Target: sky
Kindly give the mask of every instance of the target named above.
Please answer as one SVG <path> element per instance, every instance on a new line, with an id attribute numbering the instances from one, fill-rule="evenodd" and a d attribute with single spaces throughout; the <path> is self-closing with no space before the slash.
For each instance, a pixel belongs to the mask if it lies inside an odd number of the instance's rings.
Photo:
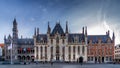
<path id="1" fill-rule="evenodd" d="M 115 32 L 115 44 L 119 44 L 120 42 L 120 28 L 119 30 L 120 22 L 120 0 L 0 0 L 0 28 L 1 26 L 0 33 L 0 43 L 4 43 L 4 35 L 8 36 L 10 33 L 12 36 L 12 25 L 14 18 L 16 18 L 18 25 L 18 29 L 19 37 L 21 37 L 21 35 L 25 38 L 32 38 L 34 33 L 34 29 L 35 27 L 39 27 L 41 33 L 45 34 L 47 32 L 47 28 L 48 20 L 50 23 L 50 27 L 53 29 L 56 23 L 56 22 L 60 22 L 64 30 L 65 28 L 66 21 L 68 21 L 69 31 L 71 33 L 81 33 L 82 31 L 82 27 L 87 26 L 88 30 L 88 35 L 105 35 L 106 33 L 106 31 L 110 30 L 110 35 L 112 38 L 112 33 Z"/>

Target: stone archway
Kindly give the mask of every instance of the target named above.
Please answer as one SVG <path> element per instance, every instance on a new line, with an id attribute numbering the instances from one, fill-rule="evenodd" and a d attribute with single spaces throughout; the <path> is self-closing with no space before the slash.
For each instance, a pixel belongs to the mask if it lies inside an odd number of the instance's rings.
<path id="1" fill-rule="evenodd" d="M 78 61 L 79 63 L 83 63 L 83 59 L 85 59 L 81 56 L 82 57 L 79 57 Z"/>

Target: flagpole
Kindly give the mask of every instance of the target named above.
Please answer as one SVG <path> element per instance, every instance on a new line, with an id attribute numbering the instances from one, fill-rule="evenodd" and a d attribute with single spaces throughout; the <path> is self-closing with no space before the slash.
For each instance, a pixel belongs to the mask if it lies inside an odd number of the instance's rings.
<path id="1" fill-rule="evenodd" d="M 12 47 L 11 50 L 11 64 L 13 64 L 12 59 Z M 12 39 L 11 41 L 11 47 L 12 45 Z"/>

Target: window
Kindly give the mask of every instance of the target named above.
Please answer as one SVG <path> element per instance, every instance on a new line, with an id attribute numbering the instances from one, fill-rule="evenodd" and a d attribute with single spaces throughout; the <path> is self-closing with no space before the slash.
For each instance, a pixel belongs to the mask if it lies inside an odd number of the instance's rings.
<path id="1" fill-rule="evenodd" d="M 70 55 L 71 51 L 71 46 L 70 45 L 68 50 Z"/>
<path id="2" fill-rule="evenodd" d="M 91 57 L 91 61 L 93 61 L 93 57 Z"/>
<path id="3" fill-rule="evenodd" d="M 80 46 L 78 46 L 78 54 L 80 54 Z"/>
<path id="4" fill-rule="evenodd" d="M 63 60 L 65 60 L 65 48 L 64 46 L 62 52 L 63 50 Z"/>
<path id="5" fill-rule="evenodd" d="M 42 60 L 42 55 L 43 47 L 41 45 L 41 58 Z"/>
<path id="6" fill-rule="evenodd" d="M 108 61 L 108 57 L 106 57 L 106 61 Z"/>
<path id="7" fill-rule="evenodd" d="M 84 50 L 85 50 L 83 45 L 82 48 L 82 52 L 84 55 Z"/>
<path id="8" fill-rule="evenodd" d="M 73 46 L 73 52 L 75 55 L 75 46 Z"/>
<path id="9" fill-rule="evenodd" d="M 47 59 L 47 46 L 45 46 L 45 59 Z"/>
<path id="10" fill-rule="evenodd" d="M 73 56 L 73 60 L 75 60 L 75 53 Z"/>
<path id="11" fill-rule="evenodd" d="M 51 48 L 51 61 L 53 58 L 53 45 Z"/>
<path id="12" fill-rule="evenodd" d="M 90 57 L 88 57 L 88 61 L 90 61 Z"/>

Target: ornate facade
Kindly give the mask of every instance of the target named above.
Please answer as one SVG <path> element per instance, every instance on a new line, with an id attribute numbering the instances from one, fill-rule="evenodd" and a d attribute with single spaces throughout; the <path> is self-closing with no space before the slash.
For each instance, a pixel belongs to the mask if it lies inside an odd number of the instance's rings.
<path id="1" fill-rule="evenodd" d="M 83 32 L 81 33 L 69 33 L 68 30 L 68 25 L 66 21 L 66 27 L 65 32 L 63 29 L 60 24 L 61 23 L 56 23 L 56 24 L 53 30 L 51 32 L 51 29 L 49 25 L 49 24 L 48 22 L 48 27 L 47 34 L 39 34 L 39 28 L 37 28 L 37 31 L 35 28 L 34 41 L 35 51 L 34 55 L 35 57 L 35 61 L 62 61 L 62 62 L 64 61 L 75 62 L 79 61 L 79 58 L 82 57 L 84 62 L 88 61 L 87 60 L 87 27 L 84 31 L 84 26 L 83 28 Z M 85 34 L 84 32 L 85 30 Z"/>

